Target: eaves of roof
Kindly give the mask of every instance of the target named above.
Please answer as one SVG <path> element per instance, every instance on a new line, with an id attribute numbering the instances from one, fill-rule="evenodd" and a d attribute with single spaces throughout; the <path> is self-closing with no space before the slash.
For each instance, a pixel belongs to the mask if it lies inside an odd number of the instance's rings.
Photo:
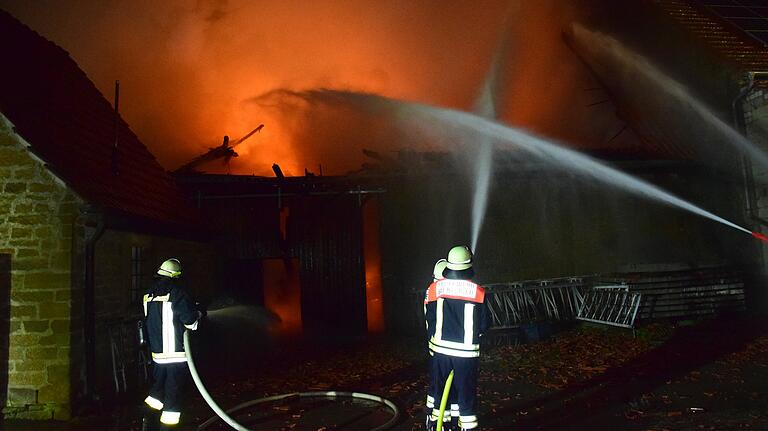
<path id="1" fill-rule="evenodd" d="M 0 110 L 12 123 L 16 132 L 30 145 L 30 150 L 46 163 L 49 169 L 61 179 L 89 204 L 154 223 L 193 227 L 199 224 L 199 214 L 183 197 L 175 182 L 128 126 L 85 74 L 64 50 L 36 33 L 0 9 L 0 52 L 7 61 L 0 68 Z"/>

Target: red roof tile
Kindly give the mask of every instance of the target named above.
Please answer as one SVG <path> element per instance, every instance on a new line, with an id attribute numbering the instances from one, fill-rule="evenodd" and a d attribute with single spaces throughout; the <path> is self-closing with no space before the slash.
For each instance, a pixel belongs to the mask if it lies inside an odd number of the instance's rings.
<path id="1" fill-rule="evenodd" d="M 195 224 L 198 213 L 185 202 L 173 179 L 161 166 L 120 117 L 118 124 L 118 175 L 112 169 L 115 135 L 114 109 L 84 73 L 65 51 L 19 22 L 7 13 L 0 9 L 0 47 L 4 60 L 0 70 L 0 110 L 14 125 L 17 131 L 31 146 L 31 150 L 43 160 L 53 172 L 89 203 L 151 221 L 187 225 Z"/>

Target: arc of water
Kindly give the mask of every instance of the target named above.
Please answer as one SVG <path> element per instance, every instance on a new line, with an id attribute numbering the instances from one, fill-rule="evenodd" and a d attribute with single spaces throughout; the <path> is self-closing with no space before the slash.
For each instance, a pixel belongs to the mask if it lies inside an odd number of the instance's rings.
<path id="1" fill-rule="evenodd" d="M 393 99 L 371 94 L 325 89 L 303 91 L 276 90 L 262 97 L 290 97 L 299 98 L 312 103 L 323 103 L 329 106 L 338 105 L 351 105 L 368 112 L 388 115 L 395 121 L 399 121 L 412 132 L 421 130 L 426 134 L 436 137 L 437 133 L 445 133 L 450 130 L 471 131 L 480 136 L 485 136 L 505 145 L 517 148 L 539 159 L 587 177 L 592 178 L 603 184 L 615 187 L 633 194 L 685 210 L 754 236 L 753 232 L 669 193 L 654 185 L 608 166 L 592 158 L 553 142 L 516 128 L 506 126 L 469 113 L 412 102 Z M 443 142 L 455 142 L 455 137 L 444 137 Z M 434 127 L 436 121 L 441 127 Z"/>
<path id="2" fill-rule="evenodd" d="M 572 29 L 573 37 L 579 44 L 581 50 L 590 53 L 593 61 L 597 55 L 601 55 L 616 64 L 625 66 L 656 85 L 657 87 L 679 103 L 687 105 L 704 123 L 712 125 L 723 137 L 723 142 L 732 146 L 740 153 L 745 155 L 768 171 L 768 154 L 759 148 L 736 130 L 717 116 L 713 111 L 691 94 L 689 90 L 679 82 L 668 76 L 646 58 L 633 51 L 616 39 L 605 34 L 587 29 L 579 24 L 573 24 Z"/>
<path id="3" fill-rule="evenodd" d="M 436 120 L 448 125 L 459 126 L 467 130 L 471 130 L 508 145 L 512 145 L 540 159 L 554 163 L 577 173 L 594 179 L 602 183 L 628 191 L 634 194 L 680 208 L 752 235 L 751 231 L 688 202 L 654 185 L 610 167 L 592 158 L 528 133 L 516 128 L 508 127 L 468 113 L 412 103 L 406 106 L 416 114 Z"/>
<path id="4" fill-rule="evenodd" d="M 478 240 L 487 209 L 491 175 L 493 168 L 493 146 L 489 139 L 481 139 L 477 144 L 473 154 L 472 169 L 474 177 L 471 215 L 471 249 L 476 253 Z M 508 27 L 505 22 L 501 41 L 495 52 L 487 75 L 474 106 L 473 112 L 482 117 L 493 120 L 498 119 L 498 108 L 501 104 L 503 71 L 506 64 L 506 53 L 508 49 L 509 41 Z"/>

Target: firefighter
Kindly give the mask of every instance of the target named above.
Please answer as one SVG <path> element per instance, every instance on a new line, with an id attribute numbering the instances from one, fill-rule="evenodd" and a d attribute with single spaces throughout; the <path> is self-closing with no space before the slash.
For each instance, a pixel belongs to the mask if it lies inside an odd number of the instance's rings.
<path id="1" fill-rule="evenodd" d="M 443 273 L 444 278 L 433 282 L 428 289 L 426 301 L 426 317 L 429 330 L 429 348 L 433 354 L 431 364 L 432 413 L 427 422 L 427 430 L 433 430 L 437 423 L 442 392 L 448 376 L 452 370 L 454 374 L 452 390 L 455 394 L 455 402 L 458 412 L 458 421 L 452 421 L 450 412 L 445 412 L 443 419 L 450 429 L 470 430 L 478 428 L 477 409 L 477 383 L 480 348 L 480 337 L 489 326 L 484 289 L 470 280 L 474 277 L 472 252 L 465 246 L 456 246 L 449 251 L 446 267 Z"/>
<path id="2" fill-rule="evenodd" d="M 143 310 L 146 321 L 145 326 L 153 363 L 153 372 L 154 382 L 144 402 L 152 414 L 145 416 L 145 425 L 156 420 L 156 414 L 160 413 L 160 423 L 166 427 L 179 424 L 181 414 L 180 410 L 184 386 L 189 372 L 183 342 L 183 333 L 185 329 L 196 330 L 202 313 L 197 310 L 187 291 L 180 282 L 182 271 L 179 259 L 171 258 L 162 263 L 151 286 L 143 298 Z"/>
<path id="3" fill-rule="evenodd" d="M 429 423 L 431 419 L 432 411 L 435 407 L 434 403 L 432 377 L 432 365 L 434 353 L 428 343 L 428 373 L 427 382 L 428 384 L 426 402 L 427 415 L 426 422 L 429 429 Z M 424 310 L 428 340 L 434 333 L 434 325 L 430 326 L 429 322 L 434 321 L 436 301 L 429 302 L 429 285 L 425 291 Z M 434 264 L 432 281 L 430 284 L 443 279 L 443 273 L 447 264 L 447 259 L 440 259 Z"/>
<path id="4" fill-rule="evenodd" d="M 434 387 L 432 379 L 434 352 L 428 342 L 428 351 L 429 355 L 428 362 L 428 383 L 426 404 L 427 414 L 426 420 L 427 428 L 434 428 L 436 424 L 429 424 L 432 419 L 432 411 L 435 407 L 434 391 Z M 450 416 L 446 415 L 443 428 L 447 431 L 451 431 L 458 422 L 459 413 L 455 389 L 449 392 L 448 404 L 450 408 Z M 434 335 L 435 329 L 434 325 L 430 326 L 429 322 L 435 322 L 436 305 L 436 301 L 429 301 L 429 286 L 425 294 L 424 309 L 428 341 Z M 447 259 L 439 259 L 434 266 L 433 271 L 432 283 L 436 282 L 443 279 L 443 273 L 447 265 Z"/>

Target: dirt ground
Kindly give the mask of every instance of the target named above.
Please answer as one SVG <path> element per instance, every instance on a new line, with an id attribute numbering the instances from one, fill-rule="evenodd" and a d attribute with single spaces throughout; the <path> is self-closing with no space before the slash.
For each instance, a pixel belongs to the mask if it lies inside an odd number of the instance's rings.
<path id="1" fill-rule="evenodd" d="M 578 325 L 538 343 L 484 347 L 479 383 L 481 430 L 713 430 L 768 429 L 768 397 L 764 389 L 768 384 L 768 318 L 730 317 L 674 323 L 657 323 L 640 327 L 635 333 L 625 329 Z M 423 340 L 399 338 L 333 339 L 315 337 L 280 345 L 258 345 L 248 354 L 218 351 L 200 356 L 203 377 L 217 402 L 227 407 L 264 396 L 301 391 L 357 391 L 379 395 L 393 401 L 401 409 L 401 418 L 391 430 L 423 430 L 426 358 Z M 369 430 L 389 421 L 390 411 L 374 403 L 310 398 L 256 405 L 237 414 L 237 419 L 253 430 Z M 138 393 L 110 415 L 88 417 L 67 423 L 6 421 L 1 424 L 9 431 L 140 430 Z M 191 386 L 183 430 L 193 430 L 213 413 Z M 230 429 L 219 422 L 205 429 L 212 430 Z"/>

